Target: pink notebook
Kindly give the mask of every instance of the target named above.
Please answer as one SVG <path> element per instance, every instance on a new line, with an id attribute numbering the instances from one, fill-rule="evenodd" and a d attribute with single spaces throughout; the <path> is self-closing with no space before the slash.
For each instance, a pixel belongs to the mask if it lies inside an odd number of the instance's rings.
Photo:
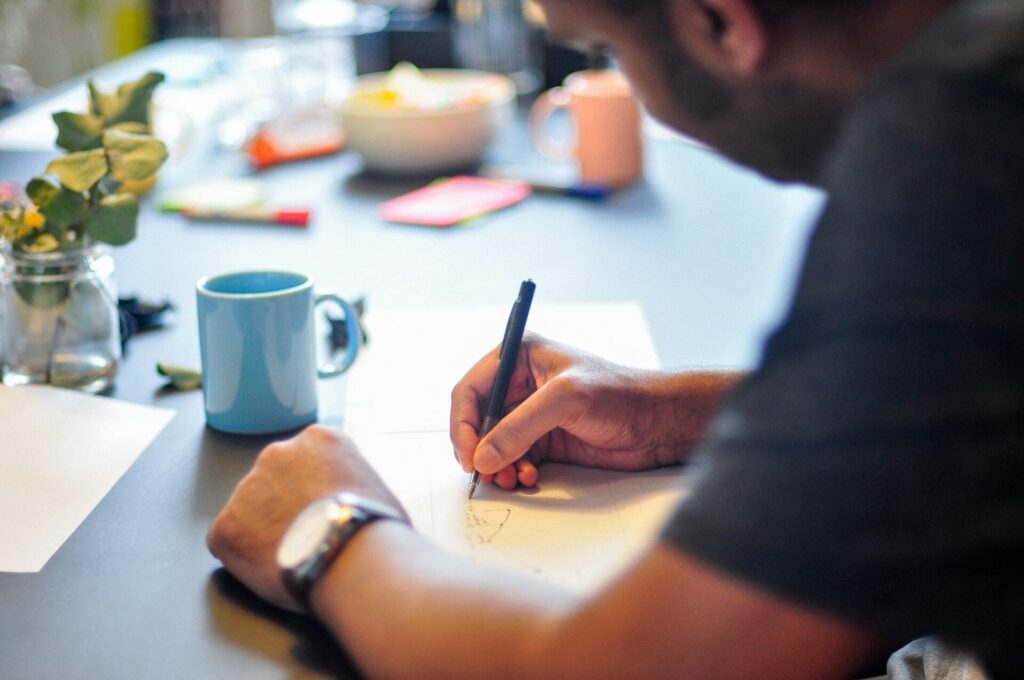
<path id="1" fill-rule="evenodd" d="M 439 180 L 423 188 L 388 201 L 379 206 L 379 215 L 386 221 L 443 227 L 449 226 L 510 206 L 527 198 L 532 191 L 526 183 L 467 176 L 457 176 L 451 178 Z"/>

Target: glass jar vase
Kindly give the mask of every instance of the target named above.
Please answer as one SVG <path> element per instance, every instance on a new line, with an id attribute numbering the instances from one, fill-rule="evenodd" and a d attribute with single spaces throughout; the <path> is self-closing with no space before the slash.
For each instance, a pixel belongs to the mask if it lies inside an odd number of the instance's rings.
<path id="1" fill-rule="evenodd" d="M 0 371 L 4 385 L 42 383 L 97 393 L 112 387 L 121 357 L 120 329 L 113 259 L 106 248 L 96 245 L 73 251 L 41 253 L 16 252 L 4 243 L 0 251 L 3 260 L 0 266 L 2 346 Z"/>

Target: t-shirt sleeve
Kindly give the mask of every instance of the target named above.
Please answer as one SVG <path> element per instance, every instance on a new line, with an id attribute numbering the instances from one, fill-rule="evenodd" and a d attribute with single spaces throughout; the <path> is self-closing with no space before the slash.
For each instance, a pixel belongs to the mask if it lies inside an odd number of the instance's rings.
<path id="1" fill-rule="evenodd" d="M 1024 128 L 1020 116 L 1024 78 L 964 79 L 950 69 L 926 67 L 912 60 L 900 72 L 876 85 L 852 116 L 828 174 L 829 202 L 811 241 L 795 298 L 787 317 L 767 343 L 759 367 L 729 397 L 693 464 L 694 489 L 664 529 L 664 540 L 699 560 L 789 599 L 820 608 L 904 640 L 921 634 L 940 633 L 987 656 L 1013 637 L 1024 639 L 1024 294 Z"/>

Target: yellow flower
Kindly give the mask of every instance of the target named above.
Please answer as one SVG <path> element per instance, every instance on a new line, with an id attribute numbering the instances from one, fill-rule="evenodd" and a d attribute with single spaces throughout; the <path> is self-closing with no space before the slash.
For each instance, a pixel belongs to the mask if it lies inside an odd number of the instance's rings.
<path id="1" fill-rule="evenodd" d="M 45 223 L 45 217 L 33 207 L 28 208 L 24 208 L 22 212 L 20 221 L 15 230 L 15 239 L 21 239 L 26 238 L 36 232 L 41 231 Z"/>
<path id="2" fill-rule="evenodd" d="M 33 206 L 25 209 L 25 212 L 23 217 L 25 225 L 35 230 L 39 230 L 44 226 L 46 221 L 44 216 Z"/>

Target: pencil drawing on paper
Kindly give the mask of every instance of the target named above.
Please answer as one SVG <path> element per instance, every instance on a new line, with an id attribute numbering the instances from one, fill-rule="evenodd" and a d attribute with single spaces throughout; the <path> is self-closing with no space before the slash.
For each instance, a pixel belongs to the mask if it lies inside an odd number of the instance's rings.
<path id="1" fill-rule="evenodd" d="M 472 502 L 467 502 L 465 512 L 467 536 L 477 543 L 491 543 L 504 527 L 511 515 L 511 508 L 496 508 L 484 510 L 479 512 L 474 509 Z"/>
<path id="2" fill-rule="evenodd" d="M 540 566 L 526 562 L 518 556 L 503 549 L 495 539 L 502 531 L 508 523 L 512 515 L 512 508 L 504 507 L 477 510 L 471 500 L 465 504 L 464 514 L 465 522 L 465 534 L 468 545 L 474 548 L 484 547 L 488 548 L 490 552 L 500 554 L 504 559 L 517 564 L 529 572 L 540 574 L 545 572 Z"/>

